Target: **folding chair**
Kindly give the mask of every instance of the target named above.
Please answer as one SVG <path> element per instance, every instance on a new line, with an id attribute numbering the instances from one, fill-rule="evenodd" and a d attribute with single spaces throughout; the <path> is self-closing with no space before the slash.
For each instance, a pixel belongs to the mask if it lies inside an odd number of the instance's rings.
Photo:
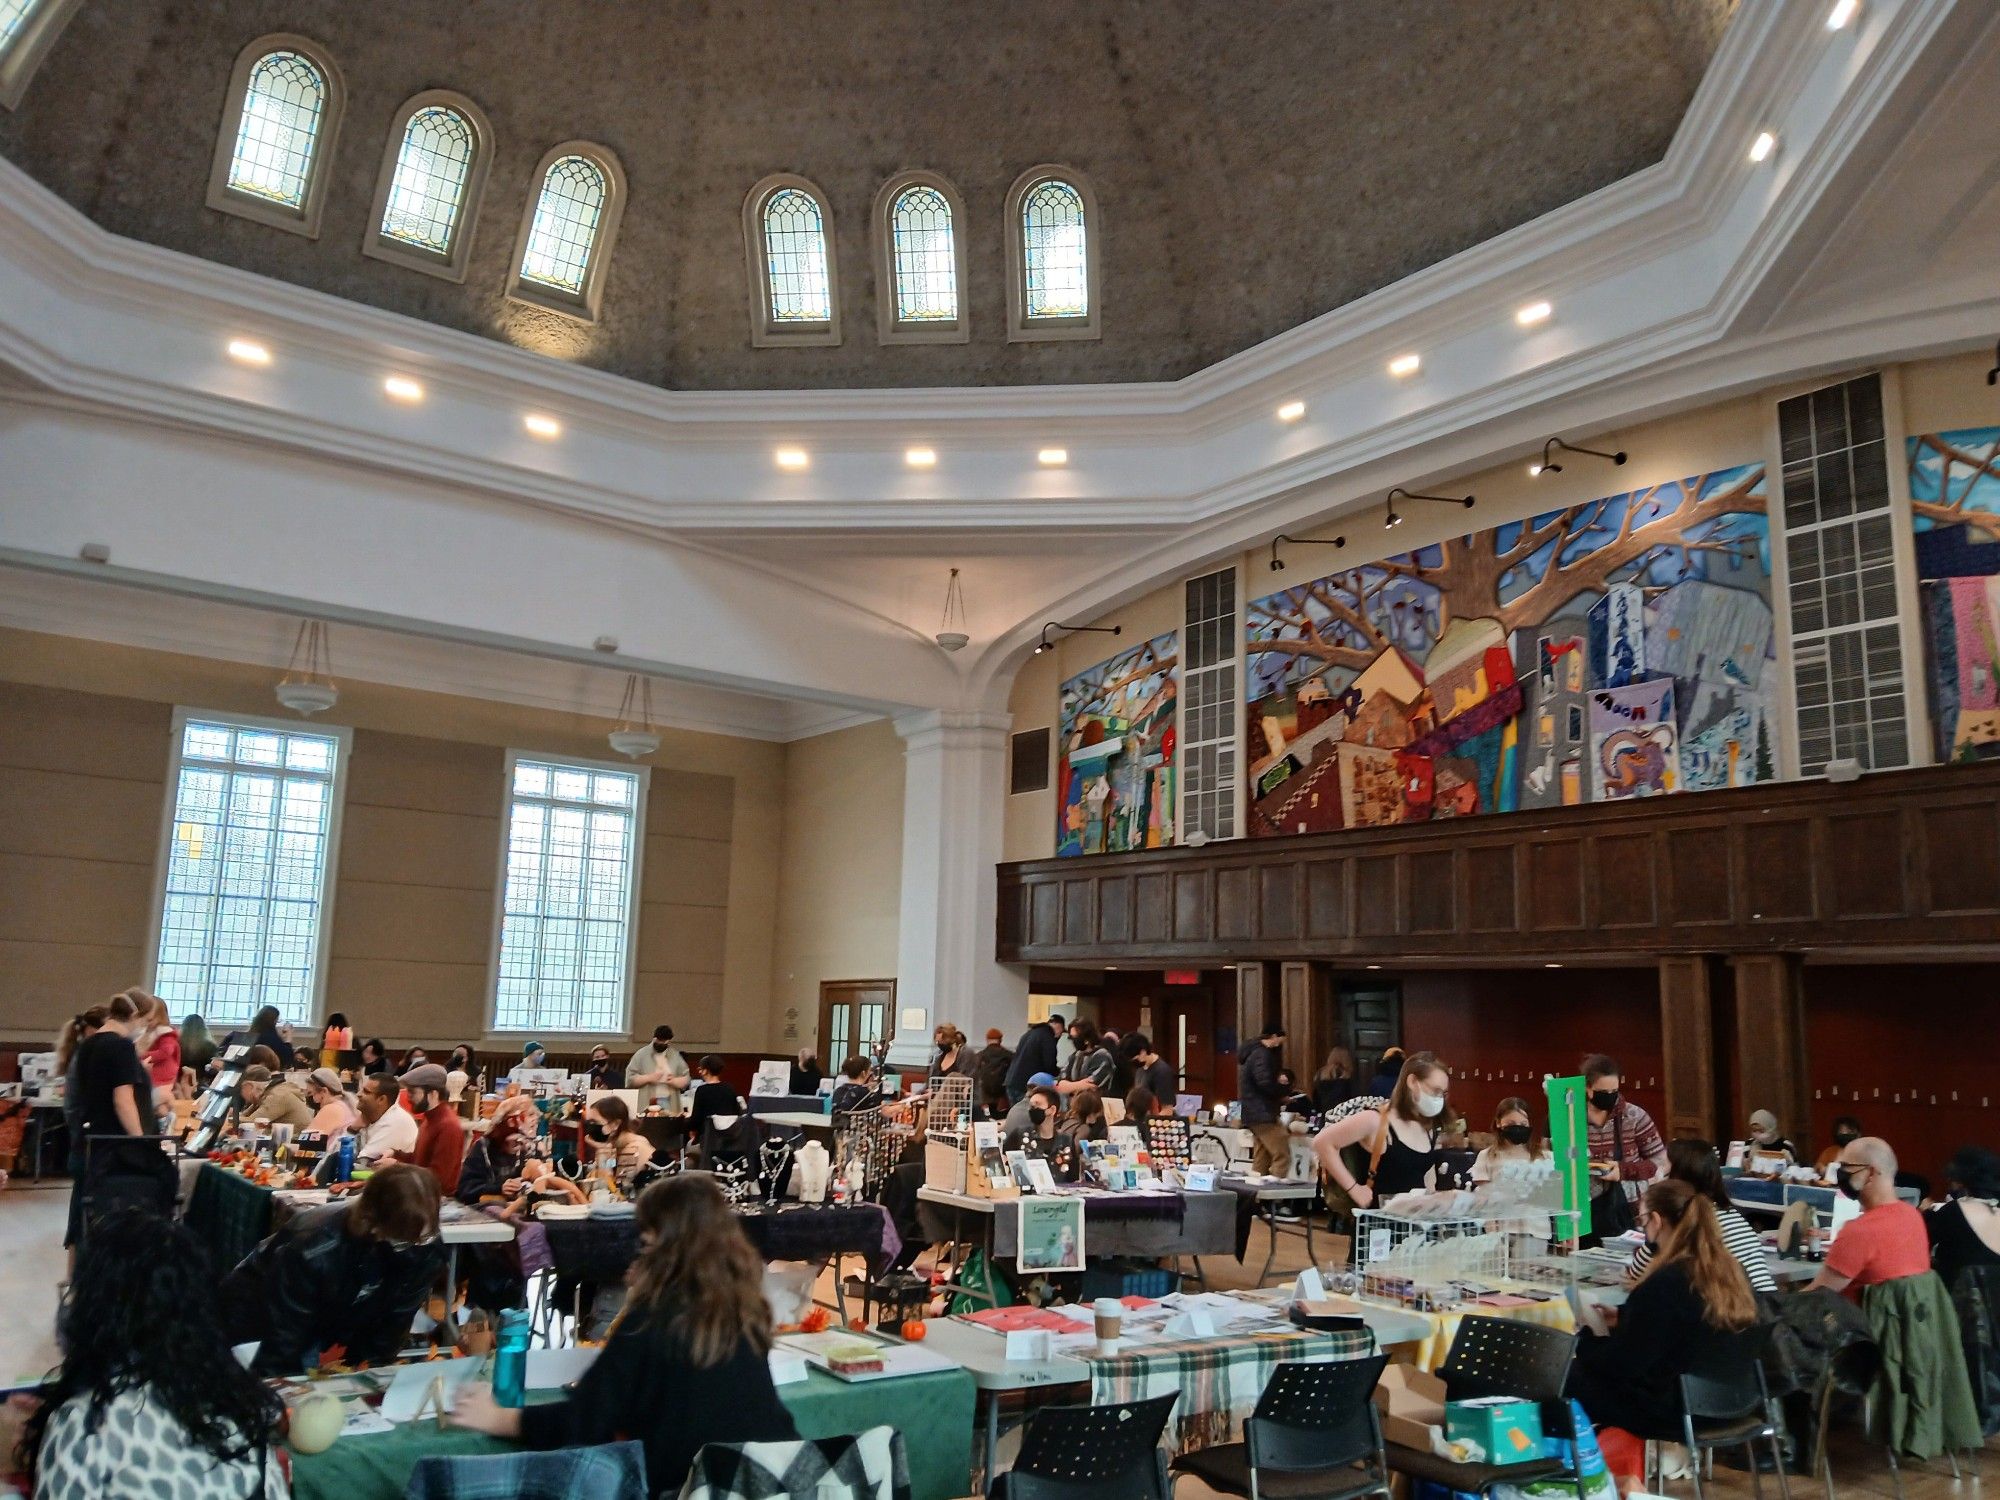
<path id="1" fill-rule="evenodd" d="M 1563 1393 L 1575 1346 L 1575 1334 L 1516 1320 L 1478 1316 L 1464 1316 L 1444 1366 L 1438 1372 L 1452 1401 L 1499 1395 L 1539 1402 L 1545 1431 L 1569 1438 L 1574 1449 L 1577 1436 L 1572 1409 Z M 1406 1446 L 1390 1443 L 1385 1450 L 1389 1469 L 1415 1480 L 1437 1482 L 1449 1489 L 1482 1495 L 1498 1484 L 1523 1485 L 1545 1479 L 1572 1478 L 1580 1500 L 1584 1500 L 1583 1477 L 1555 1458 L 1511 1464 L 1461 1464 Z"/>
<path id="2" fill-rule="evenodd" d="M 1169 1486 L 1166 1456 L 1159 1443 L 1179 1392 L 1146 1400 L 1102 1406 L 1050 1407 L 1038 1411 L 1025 1427 L 1015 1467 L 993 1479 L 988 1500 L 1168 1500 Z"/>
<path id="3" fill-rule="evenodd" d="M 1254 1500 L 1354 1500 L 1370 1494 L 1389 1495 L 1388 1473 L 1378 1415 L 1371 1396 L 1388 1356 L 1381 1353 L 1365 1359 L 1282 1363 L 1274 1371 L 1252 1416 L 1244 1424 L 1244 1442 L 1201 1449 L 1172 1460 L 1170 1475 L 1192 1474 L 1218 1492 Z"/>

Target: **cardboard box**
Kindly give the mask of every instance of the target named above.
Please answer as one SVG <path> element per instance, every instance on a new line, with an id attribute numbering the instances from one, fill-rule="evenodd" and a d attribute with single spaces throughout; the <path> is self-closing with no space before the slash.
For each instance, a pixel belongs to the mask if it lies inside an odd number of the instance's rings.
<path id="1" fill-rule="evenodd" d="M 1539 1406 L 1532 1401 L 1496 1396 L 1448 1403 L 1445 1408 L 1446 1437 L 1453 1442 L 1464 1440 L 1478 1445 L 1489 1464 L 1502 1465 L 1526 1462 L 1542 1458 L 1542 1435 Z"/>
<path id="2" fill-rule="evenodd" d="M 1446 1387 L 1440 1378 L 1413 1365 L 1391 1364 L 1385 1368 L 1374 1394 L 1385 1442 L 1431 1452 L 1433 1429 L 1442 1429 L 1446 1415 Z"/>

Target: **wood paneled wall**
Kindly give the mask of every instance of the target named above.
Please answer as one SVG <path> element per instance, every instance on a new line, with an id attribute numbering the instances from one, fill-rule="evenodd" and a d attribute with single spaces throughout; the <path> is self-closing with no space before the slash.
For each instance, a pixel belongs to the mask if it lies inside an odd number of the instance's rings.
<path id="1" fill-rule="evenodd" d="M 0 681 L 0 1030 L 26 1038 L 55 1031 L 65 1016 L 144 976 L 173 717 L 170 704 Z M 346 1013 L 363 1034 L 437 1044 L 485 1035 L 500 853 L 504 748 L 358 727 L 350 756 L 329 954 L 325 1008 Z M 728 776 L 654 767 L 649 791 L 633 1020 L 637 1034 L 666 1019 L 690 1042 L 713 1045 L 721 1039 L 736 783 Z"/>
<path id="2" fill-rule="evenodd" d="M 1002 962 L 1132 962 L 1169 964 L 1294 958 L 1645 958 L 1671 953 L 1959 945 L 1977 949 L 2000 941 L 2000 761 L 1877 774 L 1845 787 L 1814 781 L 1453 821 L 1000 866 L 996 955 Z"/>

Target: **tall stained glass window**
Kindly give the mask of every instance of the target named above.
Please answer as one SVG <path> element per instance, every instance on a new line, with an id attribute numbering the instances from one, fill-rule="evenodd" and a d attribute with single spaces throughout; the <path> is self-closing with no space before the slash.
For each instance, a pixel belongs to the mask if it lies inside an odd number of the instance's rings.
<path id="1" fill-rule="evenodd" d="M 953 219 L 950 204 L 936 188 L 917 183 L 897 194 L 890 213 L 891 247 L 895 281 L 897 322 L 914 323 L 955 321 L 959 313 Z"/>
<path id="2" fill-rule="evenodd" d="M 269 1003 L 294 1025 L 311 1024 L 317 987 L 323 908 L 328 894 L 331 834 L 344 765 L 345 738 L 336 733 L 269 726 L 215 716 L 189 715 L 184 720 L 173 768 L 173 806 L 160 915 L 155 990 L 177 1015 L 197 1011 L 213 1026 L 237 1026 Z"/>
<path id="3" fill-rule="evenodd" d="M 465 202 L 478 138 L 471 122 L 457 110 L 440 104 L 415 110 L 405 127 L 380 227 L 382 236 L 443 256 L 449 256 Z"/>
<path id="4" fill-rule="evenodd" d="M 1089 314 L 1089 296 L 1084 198 L 1073 184 L 1053 179 L 1038 183 L 1021 203 L 1021 226 L 1025 280 L 1025 312 L 1029 318 L 1082 318 Z"/>
<path id="5" fill-rule="evenodd" d="M 512 763 L 497 982 L 492 1026 L 498 1031 L 624 1032 L 631 984 L 631 945 L 638 889 L 636 876 L 645 784 L 644 772 L 518 757 Z"/>
<path id="6" fill-rule="evenodd" d="M 784 187 L 770 194 L 762 210 L 768 304 L 773 324 L 807 324 L 831 322 L 832 310 L 824 222 L 819 204 L 812 195 L 798 188 Z"/>
<path id="7" fill-rule="evenodd" d="M 525 280 L 579 296 L 584 291 L 608 194 L 607 180 L 602 167 L 584 156 L 568 154 L 551 163 L 544 177 L 519 274 Z"/>
<path id="8" fill-rule="evenodd" d="M 327 80 L 317 65 L 297 51 L 279 50 L 264 55 L 250 69 L 227 179 L 228 188 L 295 209 L 304 210 L 328 94 Z"/>

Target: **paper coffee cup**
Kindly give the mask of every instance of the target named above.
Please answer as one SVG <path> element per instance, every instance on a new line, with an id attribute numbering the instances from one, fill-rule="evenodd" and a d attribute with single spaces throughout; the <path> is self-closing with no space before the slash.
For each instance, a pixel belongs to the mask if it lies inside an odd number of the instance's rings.
<path id="1" fill-rule="evenodd" d="M 1096 1335 L 1100 1343 L 1115 1341 L 1121 1337 L 1123 1305 L 1117 1298 L 1099 1298 L 1094 1305 Z"/>

